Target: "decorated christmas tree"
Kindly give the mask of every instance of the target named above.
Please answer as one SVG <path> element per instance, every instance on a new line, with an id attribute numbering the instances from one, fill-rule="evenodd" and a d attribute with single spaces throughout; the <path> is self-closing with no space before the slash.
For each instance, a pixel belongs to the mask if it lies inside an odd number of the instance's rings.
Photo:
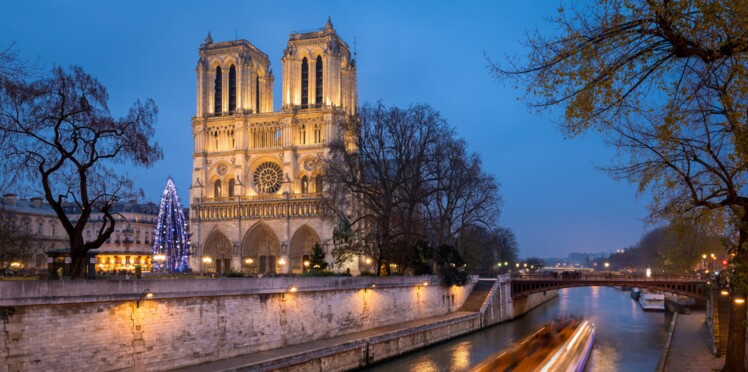
<path id="1" fill-rule="evenodd" d="M 154 236 L 154 244 L 152 249 L 153 255 L 153 271 L 179 272 L 184 272 L 189 270 L 189 236 L 187 232 L 187 224 L 177 192 L 172 179 L 168 177 L 165 189 L 162 195 L 157 223 Z"/>

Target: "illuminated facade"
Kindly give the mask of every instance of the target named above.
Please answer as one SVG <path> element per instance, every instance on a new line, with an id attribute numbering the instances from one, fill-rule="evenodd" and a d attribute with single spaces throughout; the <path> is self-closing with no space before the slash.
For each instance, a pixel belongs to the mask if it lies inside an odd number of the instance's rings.
<path id="1" fill-rule="evenodd" d="M 140 266 L 142 271 L 151 271 L 152 265 L 152 248 L 156 223 L 158 216 L 158 205 L 154 203 L 138 203 L 134 201 L 115 204 L 111 211 L 115 216 L 115 229 L 110 238 L 99 248 L 95 250 L 97 263 L 97 271 L 104 272 L 117 272 L 123 270 L 134 270 L 136 266 Z M 92 213 L 89 224 L 85 228 L 83 236 L 86 241 L 94 240 L 103 221 L 103 213 Z M 76 219 L 73 214 L 70 219 Z"/>
<path id="2" fill-rule="evenodd" d="M 190 227 L 193 252 L 191 266 L 197 270 L 215 272 L 240 271 L 256 273 L 300 272 L 315 243 L 320 243 L 330 258 L 332 226 L 322 218 L 320 194 L 324 191 L 317 159 L 325 153 L 330 140 L 338 135 L 346 116 L 357 111 L 357 86 L 355 62 L 348 45 L 337 35 L 329 19 L 324 28 L 313 32 L 291 34 L 282 58 L 282 106 L 280 111 L 273 111 L 273 75 L 267 55 L 245 40 L 214 42 L 209 35 L 200 47 L 197 69 L 197 106 L 192 125 L 194 139 L 193 172 L 190 191 L 191 205 Z"/>
<path id="3" fill-rule="evenodd" d="M 21 269 L 43 271 L 47 270 L 47 259 L 46 252 L 51 250 L 62 249 L 69 246 L 68 238 L 54 210 L 40 197 L 35 197 L 28 199 L 18 199 L 15 194 L 5 194 L 2 198 L 1 211 L 9 218 L 15 219 L 17 223 L 27 228 L 27 232 L 31 235 L 31 243 L 30 256 L 25 259 L 9 263 L 12 269 Z"/>

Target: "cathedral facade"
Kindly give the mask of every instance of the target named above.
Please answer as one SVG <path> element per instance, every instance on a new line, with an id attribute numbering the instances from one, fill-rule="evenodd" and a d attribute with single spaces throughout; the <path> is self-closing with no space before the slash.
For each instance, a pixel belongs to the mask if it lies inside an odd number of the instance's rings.
<path id="1" fill-rule="evenodd" d="M 357 112 L 357 82 L 355 61 L 348 45 L 339 38 L 329 19 L 324 28 L 317 31 L 291 34 L 282 58 L 282 106 L 280 111 L 273 111 L 273 76 L 268 56 L 246 40 L 214 42 L 209 35 L 200 47 L 197 69 L 197 110 L 192 122 L 194 141 L 193 167 L 190 191 L 191 207 L 190 225 L 192 253 L 190 266 L 199 271 L 224 273 L 230 271 L 241 271 L 255 274 L 303 272 L 314 245 L 320 243 L 330 260 L 333 226 L 323 218 L 321 196 L 325 189 L 320 174 L 319 158 L 325 154 L 330 141 L 338 136 L 347 115 Z"/>

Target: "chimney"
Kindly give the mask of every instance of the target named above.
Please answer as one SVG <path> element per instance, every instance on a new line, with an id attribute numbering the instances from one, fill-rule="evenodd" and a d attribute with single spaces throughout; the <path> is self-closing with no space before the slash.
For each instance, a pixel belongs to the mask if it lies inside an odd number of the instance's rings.
<path id="1" fill-rule="evenodd" d="M 2 203 L 8 206 L 15 207 L 17 203 L 17 199 L 16 194 L 12 193 L 8 193 L 3 195 Z"/>
<path id="2" fill-rule="evenodd" d="M 41 209 L 42 207 L 43 199 L 40 197 L 32 197 L 30 200 L 31 204 L 33 207 Z"/>

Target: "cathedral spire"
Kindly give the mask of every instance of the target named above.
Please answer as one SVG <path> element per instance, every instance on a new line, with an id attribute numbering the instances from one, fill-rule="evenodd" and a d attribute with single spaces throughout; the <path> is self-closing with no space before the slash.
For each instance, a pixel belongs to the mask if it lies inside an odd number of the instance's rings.
<path id="1" fill-rule="evenodd" d="M 333 27 L 330 16 L 328 16 L 328 19 L 325 26 L 325 30 L 332 30 L 333 28 Z"/>
<path id="2" fill-rule="evenodd" d="M 212 44 L 213 42 L 213 40 L 211 36 L 210 31 L 207 36 L 204 41 L 205 41 L 206 44 Z"/>

